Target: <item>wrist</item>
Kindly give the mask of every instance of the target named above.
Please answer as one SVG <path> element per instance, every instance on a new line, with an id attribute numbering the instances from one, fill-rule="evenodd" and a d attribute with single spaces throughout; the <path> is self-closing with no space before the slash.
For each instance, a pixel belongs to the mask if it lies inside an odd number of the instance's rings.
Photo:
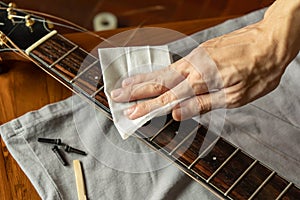
<path id="1" fill-rule="evenodd" d="M 298 53 L 300 49 L 300 36 L 299 38 L 300 30 L 300 1 L 288 0 L 277 0 L 266 12 L 264 18 L 261 22 L 265 33 L 268 40 L 274 47 L 275 54 L 277 58 L 281 65 L 285 68 L 288 64 Z"/>

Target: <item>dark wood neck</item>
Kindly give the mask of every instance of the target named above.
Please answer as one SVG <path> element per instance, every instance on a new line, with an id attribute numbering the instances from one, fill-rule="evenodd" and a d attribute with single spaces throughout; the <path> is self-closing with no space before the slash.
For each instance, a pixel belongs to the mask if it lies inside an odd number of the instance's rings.
<path id="1" fill-rule="evenodd" d="M 183 121 L 181 123 L 173 121 L 170 116 L 153 119 L 150 124 L 139 129 L 136 133 L 142 140 L 152 147 L 156 149 L 167 158 L 171 160 L 183 171 L 197 181 L 206 186 L 216 193 L 220 198 L 237 199 L 296 199 L 300 197 L 300 190 L 293 183 L 289 182 L 261 162 L 255 159 L 239 148 L 210 132 L 203 126 L 192 120 Z M 57 79 L 69 88 L 97 105 L 98 108 L 103 111 L 110 117 L 110 112 L 107 100 L 104 91 L 104 87 L 99 60 L 72 42 L 60 35 L 56 34 L 32 50 L 29 55 L 41 68 Z M 162 118 L 165 120 L 165 126 L 161 127 Z"/>

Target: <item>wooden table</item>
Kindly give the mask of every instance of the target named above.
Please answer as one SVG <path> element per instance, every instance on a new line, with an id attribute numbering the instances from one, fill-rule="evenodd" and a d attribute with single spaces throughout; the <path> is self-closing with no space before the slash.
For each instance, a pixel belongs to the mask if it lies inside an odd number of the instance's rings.
<path id="1" fill-rule="evenodd" d="M 50 103 L 56 102 L 69 97 L 72 93 L 47 74 L 29 62 L 19 61 L 9 61 L 2 64 L 9 67 L 9 71 L 4 74 L 0 74 L 0 125 L 22 115 L 29 111 L 41 108 L 41 107 Z M 1 140 L 0 163 L 0 199 L 40 199 L 40 198 L 30 182 L 6 148 L 2 140 Z M 217 24 L 231 17 L 225 17 L 210 19 L 205 19 L 172 23 L 160 24 L 155 26 L 168 28 L 179 31 L 186 34 L 190 34 Z M 83 34 L 72 34 L 66 36 L 79 45 L 88 50 L 92 49 L 99 40 L 91 36 Z M 99 35 L 106 38 L 124 30 L 125 29 L 118 29 L 116 30 L 96 33 Z"/>

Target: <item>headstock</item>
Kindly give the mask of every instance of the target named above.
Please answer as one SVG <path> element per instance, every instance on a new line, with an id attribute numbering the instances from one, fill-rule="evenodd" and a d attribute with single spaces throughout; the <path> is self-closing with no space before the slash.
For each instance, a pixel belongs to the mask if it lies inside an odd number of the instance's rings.
<path id="1" fill-rule="evenodd" d="M 47 23 L 45 19 L 28 13 L 16 8 L 16 6 L 14 3 L 6 4 L 0 1 L 0 39 L 1 51 L 12 50 L 3 44 L 6 43 L 8 37 L 19 49 L 24 50 L 49 33 L 52 30 L 49 30 Z"/>

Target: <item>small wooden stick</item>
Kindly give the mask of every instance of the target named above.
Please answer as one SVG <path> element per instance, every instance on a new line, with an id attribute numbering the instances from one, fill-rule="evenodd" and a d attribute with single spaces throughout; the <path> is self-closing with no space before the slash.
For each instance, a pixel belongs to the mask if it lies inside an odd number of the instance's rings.
<path id="1" fill-rule="evenodd" d="M 78 160 L 73 160 L 74 172 L 75 172 L 76 184 L 77 188 L 78 200 L 85 200 L 87 199 L 86 194 L 84 181 L 83 176 L 81 165 L 80 161 Z"/>

